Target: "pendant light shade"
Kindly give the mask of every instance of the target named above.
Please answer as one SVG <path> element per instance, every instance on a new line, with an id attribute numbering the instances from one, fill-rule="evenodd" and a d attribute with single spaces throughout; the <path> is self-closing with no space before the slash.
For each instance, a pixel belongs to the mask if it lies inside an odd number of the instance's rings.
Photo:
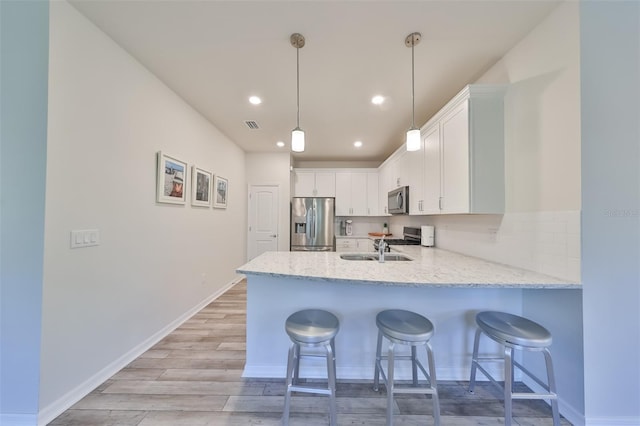
<path id="1" fill-rule="evenodd" d="M 299 73 L 299 49 L 305 45 L 305 40 L 304 36 L 298 33 L 293 33 L 290 38 L 291 45 L 296 48 L 296 53 L 297 73 L 296 77 L 297 81 L 297 115 L 296 128 L 292 129 L 291 142 L 291 149 L 295 152 L 304 152 L 305 148 L 305 132 L 299 127 L 300 111 L 299 80 L 300 82 Z"/>
<path id="2" fill-rule="evenodd" d="M 292 151 L 297 152 L 304 152 L 305 146 L 305 135 L 303 130 L 298 127 L 292 130 L 291 147 Z"/>
<path id="3" fill-rule="evenodd" d="M 412 81 L 411 85 L 412 95 L 412 121 L 410 129 L 407 131 L 406 140 L 406 147 L 407 151 L 415 151 L 420 150 L 421 142 L 420 130 L 415 127 L 415 110 L 414 67 L 414 46 L 420 42 L 421 38 L 421 34 L 419 32 L 415 32 L 408 35 L 405 40 L 405 44 L 407 47 L 411 47 L 412 67 Z"/>
<path id="4" fill-rule="evenodd" d="M 420 150 L 421 144 L 421 136 L 420 129 L 409 129 L 406 134 L 406 147 L 407 151 L 415 151 Z"/>

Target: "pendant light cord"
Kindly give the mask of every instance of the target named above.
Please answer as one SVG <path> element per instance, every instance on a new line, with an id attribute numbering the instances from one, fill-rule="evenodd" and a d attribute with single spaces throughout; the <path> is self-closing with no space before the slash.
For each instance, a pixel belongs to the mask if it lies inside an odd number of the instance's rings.
<path id="1" fill-rule="evenodd" d="M 299 86 L 300 88 L 299 69 L 299 48 L 300 47 L 296 46 L 296 51 L 297 71 L 297 126 L 295 127 L 299 128 L 300 108 L 300 93 Z"/>
<path id="2" fill-rule="evenodd" d="M 414 47 L 415 43 L 412 39 L 411 47 L 412 59 L 412 124 L 411 128 L 415 130 L 415 97 L 414 92 L 415 94 L 414 81 Z"/>

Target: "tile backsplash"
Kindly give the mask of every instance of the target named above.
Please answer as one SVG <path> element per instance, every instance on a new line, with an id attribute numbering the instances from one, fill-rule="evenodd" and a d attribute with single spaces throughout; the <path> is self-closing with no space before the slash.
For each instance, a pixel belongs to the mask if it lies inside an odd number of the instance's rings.
<path id="1" fill-rule="evenodd" d="M 434 225 L 436 229 L 435 240 L 436 247 L 453 251 L 574 281 L 580 281 L 580 211 L 555 211 L 551 212 L 512 212 L 501 215 L 453 215 L 431 216 L 394 216 L 391 221 L 391 232 L 401 234 L 403 226 Z"/>

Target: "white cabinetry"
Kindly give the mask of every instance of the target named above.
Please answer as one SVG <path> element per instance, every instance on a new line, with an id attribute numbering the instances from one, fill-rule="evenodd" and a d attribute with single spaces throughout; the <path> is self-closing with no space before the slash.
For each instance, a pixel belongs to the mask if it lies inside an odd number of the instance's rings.
<path id="1" fill-rule="evenodd" d="M 430 127 L 426 127 L 422 132 L 422 138 L 424 153 L 424 172 L 423 174 L 424 180 L 421 209 L 420 214 L 440 214 L 440 208 L 441 179 L 440 174 L 440 123 L 437 122 Z"/>
<path id="2" fill-rule="evenodd" d="M 424 142 L 422 139 L 420 150 L 416 151 L 406 152 L 406 166 L 408 177 L 407 181 L 409 188 L 409 214 L 423 214 L 424 194 L 424 174 L 425 170 L 424 163 Z"/>
<path id="3" fill-rule="evenodd" d="M 455 97 L 422 128 L 423 154 L 423 183 L 422 188 L 417 184 L 415 192 L 410 186 L 410 197 L 421 201 L 411 213 L 424 214 L 504 213 L 504 111 L 503 104 L 504 86 L 469 85 Z"/>
<path id="4" fill-rule="evenodd" d="M 336 184 L 335 179 L 335 170 L 328 171 L 308 170 L 296 169 L 294 172 L 294 196 L 299 197 L 335 197 Z"/>
<path id="5" fill-rule="evenodd" d="M 408 164 L 410 160 L 404 147 L 401 147 L 395 152 L 383 163 L 379 169 L 379 185 L 380 215 L 388 215 L 388 192 L 399 187 L 409 185 L 409 177 Z"/>
<path id="6" fill-rule="evenodd" d="M 367 198 L 367 216 L 376 216 L 380 215 L 379 202 L 379 176 L 377 171 L 375 172 L 366 172 L 367 178 L 367 192 L 366 190 Z"/>
<path id="7" fill-rule="evenodd" d="M 347 238 L 338 237 L 336 240 L 336 252 L 368 252 L 373 251 L 373 241 L 368 238 Z"/>
<path id="8" fill-rule="evenodd" d="M 377 215 L 377 206 L 378 202 L 377 187 L 377 171 L 372 171 L 341 170 L 335 172 L 336 180 L 336 216 L 364 216 Z M 369 202 L 369 195 L 373 190 L 376 197 Z M 370 183 L 372 187 L 370 191 L 369 187 Z"/>

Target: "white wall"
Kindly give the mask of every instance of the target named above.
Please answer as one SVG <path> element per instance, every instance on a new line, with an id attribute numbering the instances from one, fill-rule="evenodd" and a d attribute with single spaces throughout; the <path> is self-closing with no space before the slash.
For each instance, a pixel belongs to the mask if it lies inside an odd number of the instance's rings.
<path id="1" fill-rule="evenodd" d="M 41 420 L 55 414 L 120 368 L 237 278 L 234 269 L 245 261 L 247 207 L 244 153 L 140 64 L 66 2 L 52 2 L 50 28 L 49 118 L 45 236 L 41 392 L 40 396 Z M 156 152 L 160 150 L 227 178 L 229 182 L 228 209 L 217 209 L 155 203 Z M 69 249 L 71 229 L 100 229 L 100 246 L 78 249 Z"/>
<path id="2" fill-rule="evenodd" d="M 248 185 L 279 185 L 279 200 L 278 249 L 280 251 L 288 251 L 290 246 L 290 218 L 291 180 L 291 156 L 289 152 L 286 153 L 246 153 L 246 179 Z"/>
<path id="3" fill-rule="evenodd" d="M 40 369 L 40 342 L 44 239 L 47 112 L 48 32 L 49 6 L 47 2 L 13 2 L 1 1 L 0 6 L 0 86 L 1 90 L 0 125 L 0 305 L 0 425 L 32 425 L 36 423 L 38 408 L 38 393 Z"/>
<path id="4" fill-rule="evenodd" d="M 582 255 L 584 334 L 586 425 L 640 425 L 640 274 L 640 125 L 640 108 L 637 101 L 640 90 L 640 2 L 581 2 L 582 136 L 582 202 L 583 206 Z"/>

